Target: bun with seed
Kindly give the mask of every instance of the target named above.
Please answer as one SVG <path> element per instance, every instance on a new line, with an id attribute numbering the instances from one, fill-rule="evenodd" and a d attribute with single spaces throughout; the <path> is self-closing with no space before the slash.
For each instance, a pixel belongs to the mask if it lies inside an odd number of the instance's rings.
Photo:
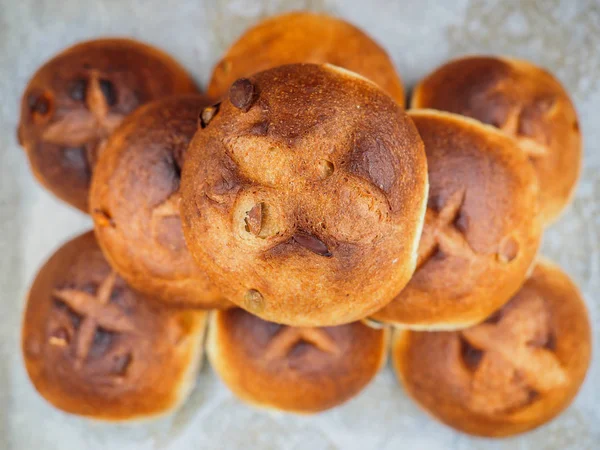
<path id="1" fill-rule="evenodd" d="M 90 208 L 98 241 L 111 265 L 137 290 L 171 305 L 206 308 L 220 308 L 229 305 L 203 271 L 198 268 L 187 249 L 183 235 L 179 211 L 180 195 L 179 189 L 181 169 L 187 148 L 198 126 L 198 115 L 210 103 L 201 95 L 187 95 L 171 97 L 146 104 L 130 115 L 108 140 L 96 167 L 90 192 Z"/>
<path id="2" fill-rule="evenodd" d="M 333 327 L 320 328 L 288 327 L 265 321 L 239 308 L 216 312 L 211 319 L 207 350 L 211 364 L 221 379 L 238 397 L 247 402 L 262 407 L 296 413 L 315 413 L 335 407 L 355 396 L 373 379 L 385 362 L 387 353 L 388 331 L 372 329 L 359 322 Z"/>
<path id="3" fill-rule="evenodd" d="M 236 81 L 223 102 L 203 113 L 203 128 L 197 132 L 189 147 L 182 175 L 182 212 L 183 229 L 190 251 L 201 269 L 206 271 L 230 301 L 267 320 L 297 326 L 327 326 L 352 322 L 380 309 L 393 298 L 408 281 L 414 269 L 417 246 L 425 209 L 427 186 L 426 160 L 421 140 L 413 124 L 400 107 L 371 82 L 351 72 L 329 65 L 298 64 L 279 67 Z"/>
<path id="4" fill-rule="evenodd" d="M 418 84 L 412 99 L 412 108 L 432 108 L 468 116 L 494 126 L 516 139 L 522 151 L 533 164 L 540 184 L 540 202 L 542 216 L 545 224 L 556 220 L 571 198 L 580 172 L 582 156 L 582 138 L 576 111 L 568 94 L 558 80 L 548 72 L 526 61 L 502 57 L 475 56 L 458 59 L 443 65 Z"/>
<path id="5" fill-rule="evenodd" d="M 36 390 L 52 405 L 66 412 L 104 421 L 125 421 L 149 418 L 171 412 L 184 402 L 192 388 L 202 359 L 206 312 L 171 310 L 156 307 L 141 294 L 131 289 L 106 262 L 91 231 L 66 243 L 41 267 L 29 292 L 22 328 L 22 351 L 27 372 Z"/>
<path id="6" fill-rule="evenodd" d="M 450 332 L 431 332 L 397 331 L 394 337 L 392 356 L 397 375 L 407 393 L 430 414 L 450 426 L 466 433 L 489 437 L 508 436 L 527 431 L 544 424 L 563 411 L 572 402 L 584 379 L 591 357 L 591 334 L 589 318 L 583 301 L 575 285 L 559 268 L 546 262 L 540 262 L 522 288 L 509 303 L 480 325 L 460 331 Z"/>
<path id="7" fill-rule="evenodd" d="M 369 36 L 358 28 L 345 21 L 322 14 L 306 12 L 293 12 L 266 19 L 248 30 L 229 48 L 219 63 L 215 66 L 208 89 L 208 95 L 216 99 L 226 95 L 231 84 L 239 78 L 246 77 L 258 72 L 283 65 L 295 63 L 330 63 L 355 72 L 375 82 L 402 107 L 405 103 L 403 84 L 386 51 Z"/>
<path id="8" fill-rule="evenodd" d="M 59 198 L 84 212 L 88 213 L 88 193 L 91 176 L 105 140 L 127 115 L 139 106 L 149 101 L 171 95 L 196 92 L 195 84 L 183 67 L 165 53 L 148 45 L 129 39 L 97 39 L 80 43 L 63 51 L 44 64 L 34 75 L 28 84 L 22 97 L 20 122 L 18 128 L 18 139 L 27 154 L 32 171 L 40 183 Z"/>
<path id="9" fill-rule="evenodd" d="M 421 330 L 459 329 L 478 323 L 507 302 L 523 283 L 534 260 L 541 238 L 541 228 L 538 210 L 538 190 L 534 171 L 524 154 L 517 149 L 515 141 L 494 128 L 461 116 L 430 110 L 411 110 L 409 114 L 424 140 L 428 163 L 430 189 L 424 228 L 420 240 L 416 271 L 407 286 L 393 301 L 373 316 L 375 320 Z"/>

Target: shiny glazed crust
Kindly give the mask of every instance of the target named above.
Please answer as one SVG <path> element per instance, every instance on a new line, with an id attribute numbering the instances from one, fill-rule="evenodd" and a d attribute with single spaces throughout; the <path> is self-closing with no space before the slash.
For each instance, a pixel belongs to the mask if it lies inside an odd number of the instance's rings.
<path id="1" fill-rule="evenodd" d="M 419 256 L 415 273 L 405 289 L 389 304 L 372 317 L 376 320 L 420 330 L 439 330 L 460 329 L 480 322 L 508 301 L 523 283 L 534 260 L 541 239 L 541 228 L 538 210 L 538 193 L 535 174 L 531 165 L 513 140 L 494 128 L 461 116 L 432 110 L 411 110 L 409 114 L 424 140 L 428 163 L 430 188 L 427 213 L 419 247 Z"/>
<path id="2" fill-rule="evenodd" d="M 295 328 L 264 321 L 240 309 L 215 312 L 210 321 L 207 351 L 211 365 L 226 385 L 242 400 L 260 407 L 304 414 L 320 412 L 337 406 L 358 394 L 373 379 L 385 362 L 388 342 L 388 330 L 375 330 L 357 322 L 336 327 L 318 328 Z"/>
<path id="3" fill-rule="evenodd" d="M 61 52 L 42 66 L 33 76 L 26 88 L 21 101 L 21 115 L 18 130 L 19 141 L 26 151 L 32 171 L 41 184 L 62 200 L 83 211 L 88 213 L 88 192 L 91 176 L 98 156 L 106 139 L 128 113 L 146 102 L 173 94 L 196 92 L 195 84 L 184 69 L 166 53 L 145 44 L 129 39 L 98 39 L 80 43 Z"/>
<path id="4" fill-rule="evenodd" d="M 229 305 L 204 273 L 198 269 L 185 245 L 179 212 L 179 189 L 181 169 L 187 148 L 198 126 L 198 117 L 203 108 L 209 105 L 208 100 L 200 95 L 175 96 L 149 103 L 132 113 L 110 137 L 96 166 L 90 190 L 90 209 L 99 243 L 111 264 L 131 286 L 170 305 L 206 308 L 221 308 Z"/>
<path id="5" fill-rule="evenodd" d="M 205 312 L 168 310 L 156 307 L 140 294 L 130 289 L 105 261 L 92 233 L 88 232 L 66 243 L 41 268 L 29 292 L 22 330 L 22 352 L 28 374 L 36 390 L 50 403 L 63 411 L 105 421 L 124 421 L 145 419 L 171 412 L 186 399 L 194 384 L 202 358 L 204 333 L 207 317 Z"/>
<path id="6" fill-rule="evenodd" d="M 269 18 L 248 30 L 229 48 L 220 62 L 215 66 L 208 89 L 208 95 L 216 99 L 226 95 L 231 84 L 240 77 L 247 77 L 258 72 L 282 65 L 296 63 L 330 63 L 355 72 L 375 82 L 402 107 L 405 103 L 404 91 L 401 79 L 385 50 L 361 30 L 345 21 L 325 15 L 306 12 L 293 12 Z"/>
<path id="7" fill-rule="evenodd" d="M 493 437 L 509 436 L 530 430 L 547 422 L 564 410 L 573 400 L 585 377 L 591 354 L 591 331 L 587 311 L 576 286 L 559 268 L 546 262 L 540 262 L 524 286 L 506 306 L 482 324 L 466 330 L 454 332 L 421 332 L 397 330 L 393 339 L 392 359 L 398 377 L 407 393 L 423 408 L 434 417 L 452 427 L 470 434 Z"/>
<path id="8" fill-rule="evenodd" d="M 264 319 L 296 326 L 327 326 L 352 322 L 378 310 L 392 299 L 407 282 L 414 269 L 417 243 L 422 226 L 427 190 L 426 161 L 422 142 L 412 122 L 399 107 L 374 84 L 346 70 L 327 65 L 298 64 L 278 67 L 236 82 L 205 128 L 198 131 L 189 147 L 182 178 L 182 222 L 188 247 L 199 265 L 223 289 L 226 298 Z"/>
<path id="9" fill-rule="evenodd" d="M 533 163 L 540 183 L 541 210 L 544 222 L 549 223 L 556 220 L 571 198 L 580 173 L 582 157 L 582 138 L 576 111 L 568 94 L 558 80 L 548 72 L 525 61 L 502 57 L 473 56 L 454 60 L 442 66 L 427 77 L 416 87 L 411 104 L 412 108 L 432 108 L 469 116 L 496 127 L 517 139 L 522 150 Z"/>

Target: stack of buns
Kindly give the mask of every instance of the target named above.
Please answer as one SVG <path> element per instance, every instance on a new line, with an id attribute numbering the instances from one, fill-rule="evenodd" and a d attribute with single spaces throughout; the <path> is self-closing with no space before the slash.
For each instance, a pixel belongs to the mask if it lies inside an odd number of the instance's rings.
<path id="1" fill-rule="evenodd" d="M 205 329 L 207 357 L 219 377 L 242 400 L 262 407 L 298 413 L 312 413 L 334 408 L 356 395 L 379 373 L 389 353 L 399 381 L 408 395 L 434 417 L 460 431 L 485 436 L 505 436 L 529 430 L 550 420 L 569 405 L 583 382 L 590 359 L 591 334 L 588 315 L 578 289 L 560 269 L 537 257 L 543 230 L 558 216 L 572 196 L 581 165 L 581 138 L 576 113 L 567 93 L 553 76 L 528 62 L 496 57 L 468 57 L 449 62 L 418 83 L 406 112 L 403 85 L 386 52 L 363 31 L 339 19 L 311 13 L 291 13 L 265 20 L 245 33 L 216 65 L 206 94 L 202 94 L 182 67 L 161 51 L 128 39 L 102 39 L 81 43 L 57 55 L 36 72 L 24 93 L 18 136 L 38 180 L 59 198 L 91 215 L 95 229 L 64 244 L 41 268 L 29 291 L 23 324 L 22 349 L 28 374 L 36 390 L 58 409 L 96 419 L 118 421 L 146 418 L 170 412 L 183 402 L 194 383 L 203 354 Z"/>

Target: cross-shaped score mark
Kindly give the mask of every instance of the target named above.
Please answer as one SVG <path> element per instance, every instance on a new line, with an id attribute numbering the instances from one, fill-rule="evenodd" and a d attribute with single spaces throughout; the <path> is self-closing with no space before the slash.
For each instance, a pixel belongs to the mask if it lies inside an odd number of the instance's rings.
<path id="1" fill-rule="evenodd" d="M 524 106 L 521 106 L 511 109 L 506 121 L 500 128 L 504 132 L 509 135 L 517 138 L 520 146 L 530 159 L 535 159 L 544 156 L 548 152 L 547 147 L 542 144 L 535 139 L 524 135 L 519 131 L 521 122 L 523 119 Z"/>
<path id="2" fill-rule="evenodd" d="M 511 108 L 504 123 L 498 127 L 509 136 L 513 136 L 518 140 L 519 145 L 530 159 L 534 160 L 544 156 L 548 153 L 548 147 L 534 137 L 526 134 L 522 131 L 532 123 L 535 127 L 535 122 L 550 119 L 556 111 L 557 102 L 555 98 L 552 97 L 548 98 L 540 98 L 526 104 L 522 103 Z M 491 93 L 501 92 L 502 84 L 491 91 Z"/>
<path id="3" fill-rule="evenodd" d="M 152 220 L 158 220 L 165 217 L 180 216 L 180 196 L 179 191 L 174 191 L 168 198 L 153 209 L 152 214 Z"/>
<path id="4" fill-rule="evenodd" d="M 427 207 L 425 220 L 425 224 L 419 245 L 417 264 L 417 269 L 421 268 L 437 251 L 441 251 L 443 254 L 456 256 L 471 259 L 475 258 L 476 254 L 470 246 L 462 232 L 456 226 L 456 222 L 459 216 L 461 208 L 464 202 L 465 194 L 465 190 L 453 193 L 439 212 Z"/>
<path id="5" fill-rule="evenodd" d="M 263 251 L 275 248 L 280 245 L 300 247 L 324 258 L 335 257 L 335 248 L 331 243 L 368 243 L 380 237 L 382 228 L 387 226 L 392 207 L 383 187 L 394 183 L 394 169 L 388 169 L 384 181 L 368 175 L 369 170 L 360 170 L 342 165 L 336 166 L 335 158 L 330 155 L 323 154 L 324 159 L 302 160 L 293 149 L 302 148 L 311 153 L 315 145 L 312 132 L 291 143 L 274 143 L 268 149 L 268 157 L 256 157 L 257 147 L 265 144 L 252 135 L 243 135 L 227 140 L 224 144 L 240 177 L 252 183 L 250 188 L 230 189 L 227 195 L 238 197 L 246 195 L 257 197 L 254 193 L 259 186 L 263 194 L 251 205 L 244 204 L 244 213 L 235 216 L 243 219 L 240 228 L 263 240 L 255 246 Z M 363 160 L 369 161 L 368 155 L 377 152 L 371 159 L 389 159 L 388 149 L 381 144 L 363 149 Z M 223 184 L 220 180 L 207 184 L 206 198 L 218 203 L 223 203 L 215 193 Z M 336 147 L 353 149 L 357 145 L 353 134 L 341 135 Z M 220 161 L 223 174 L 232 170 Z M 297 221 L 287 220 L 299 214 L 303 218 Z M 342 221 L 335 219 L 343 213 L 346 219 Z M 286 214 L 288 207 L 291 213 Z"/>
<path id="6" fill-rule="evenodd" d="M 298 327 L 283 327 L 274 337 L 270 342 L 265 352 L 265 359 L 269 361 L 285 358 L 295 346 L 302 342 L 308 343 L 315 347 L 320 351 L 331 354 L 335 354 L 339 353 L 339 348 L 333 339 L 324 331 L 316 328 Z"/>
<path id="7" fill-rule="evenodd" d="M 151 214 L 151 228 L 154 239 L 158 241 L 158 233 L 157 229 L 162 219 L 170 217 L 180 217 L 180 205 L 181 197 L 179 191 L 175 191 L 164 201 L 154 208 Z M 175 251 L 178 247 L 173 244 L 173 248 Z"/>
<path id="8" fill-rule="evenodd" d="M 94 338 L 99 328 L 112 332 L 120 333 L 135 332 L 134 324 L 117 305 L 109 302 L 114 288 L 117 276 L 113 270 L 99 286 L 95 295 L 75 289 L 57 289 L 52 293 L 56 298 L 64 303 L 73 311 L 81 317 L 81 321 L 76 331 L 75 344 L 75 368 L 81 368 L 86 359 L 93 344 Z"/>
<path id="9" fill-rule="evenodd" d="M 497 380 L 500 376 L 505 377 L 503 384 L 510 385 L 516 379 L 523 379 L 526 385 L 536 393 L 545 393 L 567 382 L 567 375 L 554 353 L 546 347 L 551 335 L 549 316 L 544 300 L 537 296 L 516 299 L 517 303 L 506 307 L 498 323 L 485 323 L 461 332 L 462 336 L 472 346 L 484 352 L 481 361 L 473 376 L 483 381 L 481 385 L 488 386 L 485 380 Z M 524 400 L 529 397 L 524 393 L 520 393 L 516 387 L 511 391 L 513 395 L 522 395 Z M 504 399 L 507 403 L 513 399 Z"/>
<path id="10" fill-rule="evenodd" d="M 102 80 L 97 72 L 91 72 L 87 85 L 78 89 L 76 98 L 84 101 L 87 108 L 83 110 L 79 109 L 68 113 L 59 121 L 48 126 L 43 135 L 43 141 L 58 145 L 64 148 L 81 148 L 85 150 L 85 154 L 89 167 L 94 167 L 98 154 L 98 148 L 122 121 L 124 116 L 120 114 L 113 113 L 109 110 L 115 100 L 112 84 Z"/>

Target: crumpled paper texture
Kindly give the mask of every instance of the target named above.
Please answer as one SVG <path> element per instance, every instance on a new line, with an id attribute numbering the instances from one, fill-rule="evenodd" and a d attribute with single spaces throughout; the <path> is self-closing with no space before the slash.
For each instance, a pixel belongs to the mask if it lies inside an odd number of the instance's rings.
<path id="1" fill-rule="evenodd" d="M 157 0 L 0 0 L 0 289 L 0 449 L 224 449 L 424 449 L 469 450 L 483 449 L 588 450 L 600 448 L 600 359 L 595 357 L 586 382 L 574 404 L 559 418 L 547 426 L 520 437 L 496 441 L 466 437 L 430 419 L 405 396 L 388 366 L 358 398 L 335 410 L 311 418 L 257 411 L 236 401 L 205 364 L 190 401 L 177 414 L 150 424 L 112 425 L 93 423 L 55 411 L 36 394 L 25 374 L 19 350 L 19 327 L 27 288 L 44 259 L 67 238 L 92 227 L 90 219 L 56 200 L 34 182 L 15 137 L 20 93 L 37 67 L 59 50 L 79 40 L 104 35 L 132 36 L 159 46 L 174 55 L 205 85 L 220 54 L 245 28 L 265 16 L 292 9 L 309 9 L 331 12 L 361 26 L 387 48 L 408 86 L 449 58 L 465 53 L 488 52 L 527 58 L 546 67 L 558 75 L 572 93 L 580 115 L 585 143 L 584 169 L 573 204 L 544 237 L 543 254 L 559 263 L 577 282 L 585 296 L 593 324 L 595 349 L 600 347 L 600 137 L 597 107 L 600 102 L 600 4 L 595 0 L 498 0 L 460 0 L 449 2 L 398 0 L 345 1 L 337 0 L 183 0 L 176 2 Z"/>

